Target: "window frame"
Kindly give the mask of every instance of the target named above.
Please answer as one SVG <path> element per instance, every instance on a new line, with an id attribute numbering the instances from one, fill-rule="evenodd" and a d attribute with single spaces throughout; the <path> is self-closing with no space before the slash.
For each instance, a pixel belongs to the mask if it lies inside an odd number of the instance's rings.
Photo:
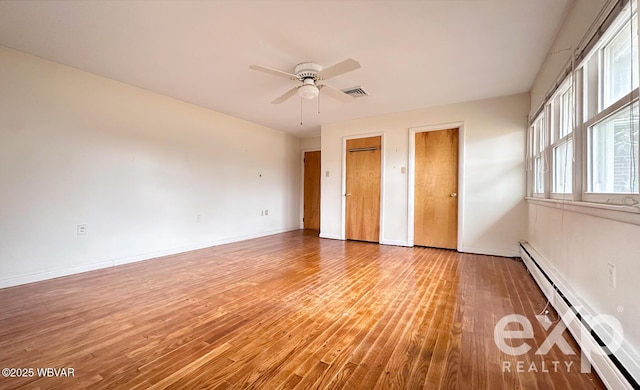
<path id="1" fill-rule="evenodd" d="M 532 174 L 531 195 L 536 198 L 545 198 L 548 189 L 547 182 L 548 163 L 547 154 L 548 145 L 547 122 L 548 114 L 547 116 L 548 107 L 545 108 L 536 118 L 530 127 L 531 131 L 531 152 Z M 542 174 L 541 183 L 537 181 L 538 169 L 538 161 L 542 166 Z M 541 192 L 537 191 L 537 184 L 541 184 L 542 188 Z"/>

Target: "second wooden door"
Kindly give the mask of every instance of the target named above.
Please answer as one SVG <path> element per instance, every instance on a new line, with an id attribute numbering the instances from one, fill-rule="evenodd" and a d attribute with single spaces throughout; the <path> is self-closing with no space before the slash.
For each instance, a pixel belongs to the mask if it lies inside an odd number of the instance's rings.
<path id="1" fill-rule="evenodd" d="M 320 230 L 320 193 L 321 171 L 321 151 L 304 152 L 304 203 L 303 207 L 304 211 L 303 220 L 304 229 Z"/>
<path id="2" fill-rule="evenodd" d="M 379 237 L 381 169 L 381 136 L 346 140 L 346 211 L 345 230 L 347 239 L 374 242 L 379 242 Z"/>
<path id="3" fill-rule="evenodd" d="M 457 187 L 458 179 L 458 128 L 437 131 L 415 133 L 414 228 L 414 245 L 454 249 L 457 248 L 458 191 Z"/>

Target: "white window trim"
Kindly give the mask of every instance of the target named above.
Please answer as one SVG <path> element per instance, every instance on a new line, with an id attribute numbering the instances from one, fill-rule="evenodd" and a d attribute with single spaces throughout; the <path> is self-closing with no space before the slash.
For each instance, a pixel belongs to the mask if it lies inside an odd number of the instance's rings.
<path id="1" fill-rule="evenodd" d="M 581 201 L 562 200 L 552 199 L 542 199 L 529 197 L 527 199 L 528 203 L 547 207 L 560 209 L 607 219 L 636 225 L 640 225 L 640 206 L 631 206 L 615 205 L 599 203 L 593 203 Z"/>
<path id="2" fill-rule="evenodd" d="M 614 103 L 602 111 L 597 114 L 592 118 L 585 122 L 583 126 L 583 131 L 596 124 L 602 121 L 621 110 L 637 101 L 639 96 L 639 91 L 640 90 L 636 89 L 631 92 Z"/>

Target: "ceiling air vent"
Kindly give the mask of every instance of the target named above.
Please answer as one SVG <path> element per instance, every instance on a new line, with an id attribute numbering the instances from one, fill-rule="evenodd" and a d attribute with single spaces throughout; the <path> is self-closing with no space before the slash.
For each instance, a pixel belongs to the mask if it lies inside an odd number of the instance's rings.
<path id="1" fill-rule="evenodd" d="M 342 92 L 353 97 L 354 98 L 356 98 L 369 95 L 367 91 L 366 91 L 360 86 L 345 89 L 343 89 Z"/>

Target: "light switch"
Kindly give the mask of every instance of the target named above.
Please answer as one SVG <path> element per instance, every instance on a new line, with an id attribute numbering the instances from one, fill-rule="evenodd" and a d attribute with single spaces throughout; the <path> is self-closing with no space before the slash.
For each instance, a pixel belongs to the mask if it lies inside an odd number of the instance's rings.
<path id="1" fill-rule="evenodd" d="M 327 169 L 325 176 L 326 174 L 326 177 L 329 177 L 330 175 L 330 173 Z"/>
<path id="2" fill-rule="evenodd" d="M 406 167 L 401 167 L 401 172 L 402 174 L 406 174 Z"/>

